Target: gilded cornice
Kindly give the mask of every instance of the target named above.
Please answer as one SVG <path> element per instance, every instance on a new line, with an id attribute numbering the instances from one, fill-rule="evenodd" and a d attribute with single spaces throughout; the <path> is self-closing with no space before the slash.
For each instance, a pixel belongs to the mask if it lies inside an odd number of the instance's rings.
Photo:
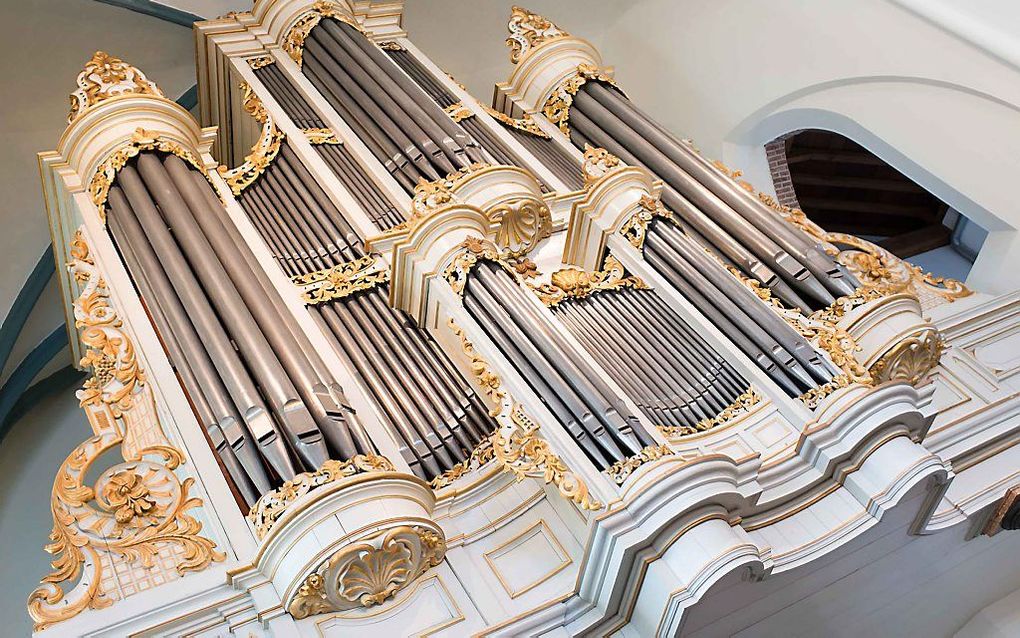
<path id="1" fill-rule="evenodd" d="M 217 170 L 236 197 L 246 188 L 256 181 L 277 156 L 285 136 L 276 124 L 251 86 L 242 81 L 238 87 L 243 91 L 242 104 L 243 110 L 262 125 L 260 135 L 242 164 L 232 169 L 221 165 Z"/>
<path id="2" fill-rule="evenodd" d="M 130 94 L 166 97 L 156 84 L 148 80 L 140 70 L 102 51 L 96 51 L 77 77 L 76 82 L 78 88 L 70 94 L 70 110 L 67 120 L 71 124 L 87 109 L 103 101 L 116 96 Z"/>
<path id="3" fill-rule="evenodd" d="M 490 413 L 499 423 L 499 427 L 491 436 L 493 456 L 500 465 L 519 480 L 529 477 L 539 478 L 546 483 L 555 485 L 562 496 L 584 509 L 593 511 L 602 509 L 603 505 L 591 495 L 585 481 L 570 469 L 539 435 L 539 426 L 524 411 L 523 407 L 502 388 L 502 381 L 487 362 L 478 354 L 462 329 L 450 318 L 446 324 L 459 339 L 463 350 L 470 362 L 471 373 L 491 406 Z"/>
<path id="4" fill-rule="evenodd" d="M 201 499 L 191 495 L 194 478 L 181 479 L 175 470 L 186 461 L 182 452 L 167 438 L 158 416 L 154 396 L 136 356 L 132 338 L 125 332 L 117 312 L 110 304 L 109 292 L 79 229 L 71 245 L 69 270 L 83 288 L 74 303 L 75 319 L 85 351 L 81 364 L 93 372 L 77 395 L 95 434 L 75 448 L 62 464 L 54 481 L 51 502 L 54 524 L 46 550 L 57 557 L 51 563 L 53 570 L 29 596 L 28 608 L 37 632 L 86 610 L 107 607 L 123 596 L 132 580 L 159 576 L 166 580 L 191 571 L 199 571 L 225 558 L 213 541 L 201 535 L 202 524 L 187 512 L 202 505 Z M 119 445 L 121 459 L 100 473 L 93 486 L 86 485 L 87 476 L 99 457 Z M 116 579 L 124 589 L 110 590 L 107 584 L 114 563 L 118 564 Z M 72 589 L 65 591 L 61 583 L 74 582 Z"/>

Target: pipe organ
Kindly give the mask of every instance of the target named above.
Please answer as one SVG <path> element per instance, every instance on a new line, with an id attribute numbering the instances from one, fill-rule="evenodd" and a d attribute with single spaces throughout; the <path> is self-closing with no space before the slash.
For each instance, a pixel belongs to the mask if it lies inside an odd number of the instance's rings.
<path id="1" fill-rule="evenodd" d="M 953 477 L 948 462 L 923 444 L 939 408 L 931 402 L 946 341 L 936 320 L 975 297 L 961 283 L 934 279 L 864 240 L 827 232 L 748 186 L 646 115 L 626 94 L 591 44 L 516 6 L 509 23 L 513 70 L 491 105 L 482 104 L 414 47 L 401 28 L 401 1 L 258 0 L 252 10 L 196 25 L 201 120 L 165 98 L 155 83 L 125 61 L 98 52 L 78 78 L 68 130 L 40 163 L 70 318 L 78 333 L 74 353 L 94 374 L 79 394 L 95 435 L 69 456 L 53 488 L 55 568 L 28 602 L 37 629 L 47 633 L 140 631 L 158 635 L 344 635 L 365 630 L 420 635 L 677 634 L 686 610 L 726 571 L 749 568 L 758 579 L 788 567 L 761 534 L 839 491 L 870 517 L 880 517 L 870 499 L 895 486 L 930 484 L 935 505 Z M 121 457 L 91 485 L 82 470 L 119 446 Z M 174 600 L 166 609 L 143 595 L 149 587 Z"/>

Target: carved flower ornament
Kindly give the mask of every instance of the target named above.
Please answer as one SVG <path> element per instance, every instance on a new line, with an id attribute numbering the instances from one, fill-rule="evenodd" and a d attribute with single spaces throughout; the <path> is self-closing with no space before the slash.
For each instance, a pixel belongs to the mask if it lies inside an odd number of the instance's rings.
<path id="1" fill-rule="evenodd" d="M 132 471 L 126 470 L 114 474 L 104 488 L 103 493 L 113 512 L 118 523 L 124 525 L 129 523 L 136 517 L 146 517 L 153 513 L 156 505 L 148 487 L 139 475 Z"/>

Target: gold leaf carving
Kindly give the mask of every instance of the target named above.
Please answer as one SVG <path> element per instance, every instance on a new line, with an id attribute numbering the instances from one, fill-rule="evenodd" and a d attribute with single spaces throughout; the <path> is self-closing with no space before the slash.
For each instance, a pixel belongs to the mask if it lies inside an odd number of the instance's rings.
<path id="1" fill-rule="evenodd" d="M 545 18 L 519 6 L 513 6 L 508 25 L 509 36 L 506 40 L 506 44 L 511 48 L 510 59 L 513 64 L 517 64 L 530 50 L 550 40 L 569 35 Z"/>
<path id="2" fill-rule="evenodd" d="M 190 495 L 193 478 L 180 479 L 174 470 L 186 461 L 182 453 L 167 439 L 158 418 L 153 393 L 136 358 L 133 345 L 109 299 L 109 293 L 79 229 L 71 243 L 69 269 L 83 289 L 74 303 L 76 326 L 83 329 L 83 344 L 88 348 L 81 364 L 92 368 L 93 374 L 77 394 L 94 434 L 75 448 L 62 464 L 55 479 L 50 503 L 54 522 L 47 551 L 57 557 L 51 563 L 53 570 L 29 596 L 28 608 L 37 632 L 90 608 L 97 609 L 113 604 L 115 593 L 104 590 L 104 572 L 113 562 L 130 565 L 117 579 L 128 579 L 135 570 L 161 569 L 156 560 L 157 555 L 172 555 L 174 574 L 198 571 L 225 558 L 213 542 L 200 534 L 203 525 L 187 512 L 202 505 L 202 500 Z M 93 486 L 85 485 L 87 473 L 101 455 L 119 445 L 122 460 L 101 473 Z M 76 581 L 66 592 L 61 583 Z"/>
<path id="3" fill-rule="evenodd" d="M 81 115 L 86 109 L 114 96 L 129 94 L 147 95 L 159 97 L 165 97 L 161 90 L 138 69 L 102 51 L 96 51 L 76 79 L 77 89 L 69 95 L 71 107 L 67 120 L 69 124 Z"/>
<path id="4" fill-rule="evenodd" d="M 618 485 L 622 485 L 631 474 L 642 465 L 673 454 L 672 450 L 668 445 L 663 444 L 659 445 L 650 445 L 644 448 L 637 454 L 615 463 L 605 471 L 614 481 Z"/>
<path id="5" fill-rule="evenodd" d="M 603 265 L 603 270 L 588 272 L 573 268 L 561 269 L 551 275 L 551 283 L 537 286 L 531 286 L 545 305 L 550 308 L 567 299 L 577 299 L 586 297 L 596 292 L 618 290 L 625 288 L 640 289 L 648 288 L 644 281 L 635 276 L 624 276 L 625 271 L 623 266 L 613 255 L 608 255 Z"/>
<path id="6" fill-rule="evenodd" d="M 583 155 L 582 170 L 585 187 L 590 188 L 603 177 L 616 168 L 620 166 L 621 162 L 618 157 L 610 153 L 606 149 L 599 147 L 594 147 L 586 143 Z"/>
<path id="7" fill-rule="evenodd" d="M 302 496 L 320 487 L 360 473 L 396 471 L 390 460 L 382 456 L 367 454 L 357 455 L 346 461 L 328 460 L 316 471 L 300 473 L 280 487 L 263 495 L 252 508 L 247 517 L 254 527 L 257 538 L 263 539 L 292 504 Z"/>
<path id="8" fill-rule="evenodd" d="M 288 606 L 288 610 L 294 618 L 301 619 L 312 615 L 378 605 L 409 584 L 420 575 L 443 560 L 446 550 L 446 540 L 434 530 L 415 525 L 405 525 L 379 532 L 358 543 L 342 548 L 331 556 L 327 562 L 307 577 Z"/>
<path id="9" fill-rule="evenodd" d="M 457 102 L 445 108 L 444 111 L 454 122 L 459 122 L 474 116 L 473 112 L 461 102 Z"/>
<path id="10" fill-rule="evenodd" d="M 513 129 L 527 133 L 531 135 L 545 139 L 550 139 L 550 136 L 541 129 L 536 123 L 530 114 L 525 114 L 519 118 L 513 118 L 483 103 L 479 102 L 479 104 L 486 113 L 501 123 Z"/>
<path id="11" fill-rule="evenodd" d="M 246 112 L 263 125 L 260 135 L 242 164 L 232 169 L 221 165 L 217 169 L 235 196 L 239 194 L 250 185 L 268 168 L 279 152 L 284 135 L 279 129 L 250 85 L 242 81 L 240 87 L 244 92 L 242 99 L 242 106 Z"/>
<path id="12" fill-rule="evenodd" d="M 137 128 L 129 141 L 109 154 L 99 165 L 89 181 L 89 194 L 99 213 L 100 219 L 105 223 L 105 207 L 109 192 L 118 172 L 134 157 L 143 151 L 154 150 L 174 154 L 198 170 L 209 180 L 208 174 L 199 158 L 180 144 L 158 132 Z"/>
<path id="13" fill-rule="evenodd" d="M 310 128 L 302 129 L 302 132 L 310 144 L 315 145 L 329 144 L 334 145 L 341 145 L 342 143 L 337 137 L 335 131 L 327 127 L 325 128 Z"/>
<path id="14" fill-rule="evenodd" d="M 376 255 L 367 255 L 355 260 L 339 264 L 330 268 L 292 277 L 292 281 L 301 291 L 301 299 L 306 304 L 313 305 L 343 298 L 358 291 L 370 289 L 389 280 L 389 273 L 386 263 Z"/>

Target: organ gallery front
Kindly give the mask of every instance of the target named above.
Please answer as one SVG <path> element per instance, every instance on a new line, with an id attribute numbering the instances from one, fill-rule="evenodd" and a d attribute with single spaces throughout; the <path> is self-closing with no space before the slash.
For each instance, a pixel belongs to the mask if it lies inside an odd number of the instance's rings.
<path id="1" fill-rule="evenodd" d="M 961 525 L 980 537 L 1015 527 L 1018 366 L 995 354 L 1016 343 L 1017 296 L 995 298 L 928 274 L 862 238 L 827 231 L 758 190 L 645 113 L 591 43 L 543 17 L 514 6 L 509 19 L 510 72 L 490 104 L 478 100 L 416 48 L 401 27 L 402 2 L 258 0 L 251 11 L 196 24 L 199 118 L 164 96 L 156 79 L 110 52 L 97 52 L 77 77 L 64 136 L 39 159 L 75 360 L 91 374 L 77 395 L 92 431 L 54 472 L 52 568 L 28 599 L 28 612 L 44 635 L 249 636 L 680 635 L 693 607 L 733 573 L 764 582 L 824 558 L 895 512 L 920 537 Z"/>

